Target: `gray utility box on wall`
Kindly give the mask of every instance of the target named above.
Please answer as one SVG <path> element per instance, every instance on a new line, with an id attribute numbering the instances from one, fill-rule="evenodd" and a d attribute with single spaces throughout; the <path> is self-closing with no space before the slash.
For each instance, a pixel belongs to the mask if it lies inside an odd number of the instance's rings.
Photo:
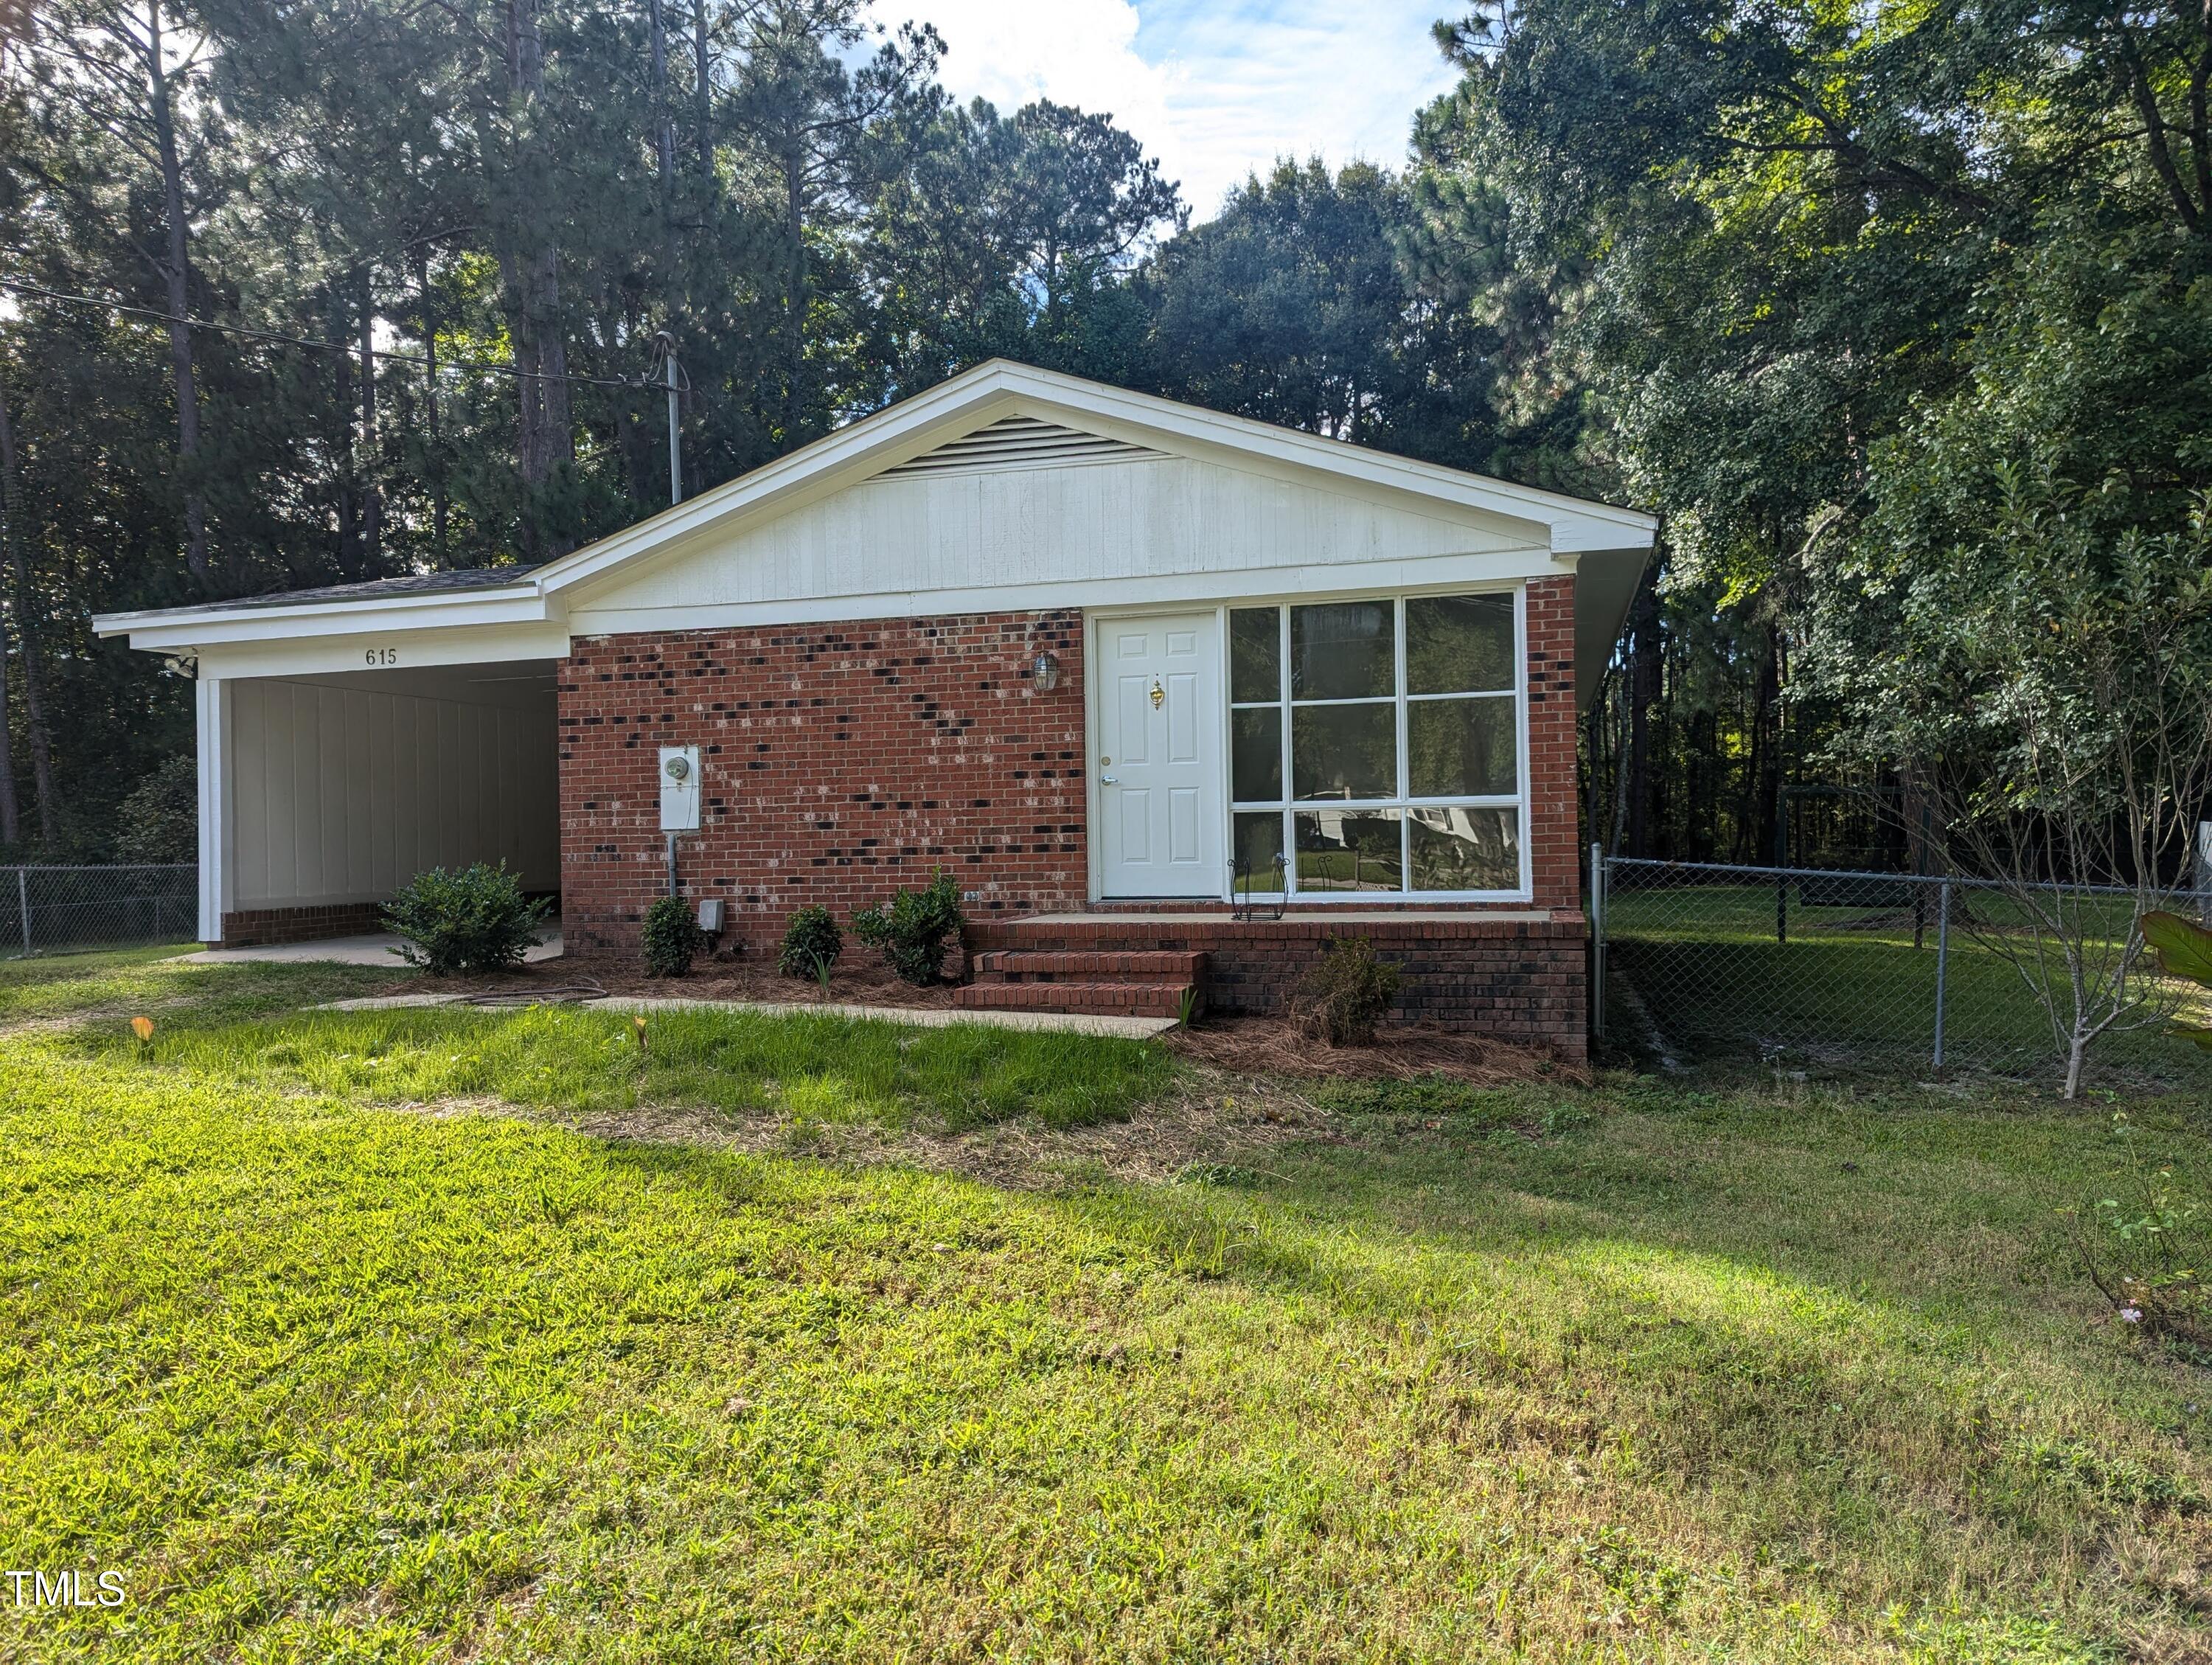
<path id="1" fill-rule="evenodd" d="M 697 831 L 701 823 L 702 783 L 698 746 L 664 746 L 659 749 L 659 827 L 665 832 Z"/>

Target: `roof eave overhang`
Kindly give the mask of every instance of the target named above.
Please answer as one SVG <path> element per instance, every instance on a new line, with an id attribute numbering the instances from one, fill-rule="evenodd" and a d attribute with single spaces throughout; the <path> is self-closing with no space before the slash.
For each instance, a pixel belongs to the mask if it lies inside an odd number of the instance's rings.
<path id="1" fill-rule="evenodd" d="M 464 591 L 228 609 L 160 610 L 98 615 L 92 621 L 95 634 L 102 637 L 127 636 L 133 649 L 158 652 L 184 652 L 216 645 L 258 643 L 296 638 L 309 625 L 317 634 L 343 635 L 470 626 L 538 623 L 558 613 L 532 580 L 493 590 Z"/>

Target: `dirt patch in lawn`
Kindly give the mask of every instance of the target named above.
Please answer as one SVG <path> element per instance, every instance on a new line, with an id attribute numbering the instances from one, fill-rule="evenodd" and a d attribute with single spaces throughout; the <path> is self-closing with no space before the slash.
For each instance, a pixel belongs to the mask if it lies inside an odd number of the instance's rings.
<path id="1" fill-rule="evenodd" d="M 1057 1191 L 1107 1181 L 1160 1183 L 1196 1167 L 1231 1162 L 1248 1166 L 1273 1149 L 1304 1140 L 1340 1145 L 1356 1142 L 1351 1124 L 1312 1102 L 1291 1082 L 1242 1079 L 1202 1066 L 1190 1070 L 1174 1092 L 1146 1104 L 1126 1121 L 1058 1129 L 1026 1117 L 952 1133 L 865 1122 L 799 1121 L 778 1114 L 732 1115 L 695 1104 L 645 1103 L 619 1110 L 574 1114 L 527 1108 L 492 1097 L 447 1099 L 401 1105 L 405 1111 L 433 1117 L 486 1114 L 523 1117 L 598 1138 L 811 1158 L 864 1166 L 892 1164 L 972 1177 L 1007 1189 Z"/>
<path id="2" fill-rule="evenodd" d="M 1589 1079 L 1586 1068 L 1560 1062 L 1546 1052 L 1433 1024 L 1419 1024 L 1386 1028 L 1373 1046 L 1334 1048 L 1285 1018 L 1259 1017 L 1223 1017 L 1204 1019 L 1196 1029 L 1173 1030 L 1161 1040 L 1181 1055 L 1231 1074 L 1279 1076 L 1301 1079 L 1407 1079 L 1436 1075 L 1478 1085 L 1504 1085 L 1538 1079 L 1584 1083 Z"/>

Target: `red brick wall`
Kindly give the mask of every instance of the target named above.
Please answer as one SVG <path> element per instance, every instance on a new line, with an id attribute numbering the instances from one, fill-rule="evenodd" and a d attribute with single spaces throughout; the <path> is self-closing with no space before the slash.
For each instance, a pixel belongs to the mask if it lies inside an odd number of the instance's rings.
<path id="1" fill-rule="evenodd" d="M 578 638 L 558 673 L 563 932 L 570 952 L 632 951 L 642 910 L 666 890 L 657 777 L 659 745 L 698 744 L 702 762 L 702 829 L 679 844 L 684 891 L 728 900 L 731 937 L 771 952 L 791 911 L 819 902 L 840 914 L 927 881 L 939 865 L 957 877 L 977 919 L 1082 906 L 1088 886 L 1084 821 L 1083 635 L 1079 613 L 1060 611 Z M 1041 649 L 1059 659 L 1061 680 L 1050 694 L 1036 690 L 1029 666 Z"/>
<path id="2" fill-rule="evenodd" d="M 234 911 L 222 915 L 221 946 L 230 947 L 306 942 L 380 933 L 385 929 L 380 902 L 360 902 Z"/>
<path id="3" fill-rule="evenodd" d="M 1582 860 L 1579 850 L 1577 721 L 1575 678 L 1575 579 L 1571 575 L 1534 580 L 1527 586 L 1526 623 L 1528 678 L 1529 781 L 1533 900 L 1537 906 L 1563 909 L 1580 909 Z"/>

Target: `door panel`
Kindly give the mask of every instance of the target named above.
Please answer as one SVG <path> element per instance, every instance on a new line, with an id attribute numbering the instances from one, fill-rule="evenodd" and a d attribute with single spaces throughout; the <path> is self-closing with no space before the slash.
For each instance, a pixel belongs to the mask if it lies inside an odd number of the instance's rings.
<path id="1" fill-rule="evenodd" d="M 1107 896 L 1213 896 L 1224 890 L 1223 818 L 1224 765 L 1219 752 L 1221 695 L 1217 621 L 1212 614 L 1107 620 L 1099 626 L 1103 696 L 1098 702 L 1101 888 Z"/>

